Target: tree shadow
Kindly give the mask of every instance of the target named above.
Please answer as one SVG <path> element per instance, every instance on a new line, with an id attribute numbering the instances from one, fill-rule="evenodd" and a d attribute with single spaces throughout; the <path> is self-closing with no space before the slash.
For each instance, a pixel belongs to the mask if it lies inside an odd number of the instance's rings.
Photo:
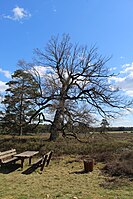
<path id="1" fill-rule="evenodd" d="M 0 173 L 7 174 L 11 173 L 12 172 L 13 172 L 19 168 L 20 168 L 20 164 L 10 164 L 8 165 L 2 165 L 0 168 Z"/>

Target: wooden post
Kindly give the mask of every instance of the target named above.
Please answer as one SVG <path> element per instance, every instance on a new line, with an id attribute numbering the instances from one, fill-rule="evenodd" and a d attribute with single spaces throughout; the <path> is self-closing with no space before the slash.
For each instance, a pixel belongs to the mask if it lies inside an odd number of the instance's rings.
<path id="1" fill-rule="evenodd" d="M 92 172 L 93 171 L 94 161 L 93 159 L 85 159 L 84 162 L 84 171 L 85 173 Z"/>

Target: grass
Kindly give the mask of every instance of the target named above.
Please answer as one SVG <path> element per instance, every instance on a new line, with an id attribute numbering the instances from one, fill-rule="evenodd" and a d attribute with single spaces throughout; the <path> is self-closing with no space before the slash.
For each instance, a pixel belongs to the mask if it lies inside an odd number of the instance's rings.
<path id="1" fill-rule="evenodd" d="M 54 150 L 54 155 L 50 163 L 49 167 L 45 168 L 44 172 L 40 175 L 39 169 L 28 175 L 22 174 L 20 167 L 9 173 L 7 167 L 5 171 L 0 168 L 0 199 L 69 199 L 133 199 L 133 182 L 132 178 L 117 177 L 104 175 L 101 169 L 114 158 L 123 151 L 133 150 L 133 134 L 127 134 L 113 133 L 108 139 L 101 137 L 96 136 L 95 138 L 91 138 L 89 143 L 87 144 L 80 143 L 73 139 L 72 140 L 60 139 L 56 142 L 46 142 L 45 139 L 47 137 L 39 136 L 24 136 L 20 137 L 16 136 L 14 137 L 6 135 L 7 136 L 0 136 L 0 151 L 8 150 L 10 148 L 16 148 L 18 152 L 29 150 L 40 150 L 40 154 L 46 152 L 50 150 Z M 81 173 L 83 169 L 83 160 L 86 156 L 90 156 L 95 158 L 96 164 L 93 172 L 85 174 Z M 24 170 L 28 169 L 28 161 L 26 160 L 24 164 Z"/>
<path id="2" fill-rule="evenodd" d="M 83 161 L 74 161 L 79 159 L 74 156 L 64 156 L 59 158 L 54 158 L 50 163 L 49 167 L 45 168 L 45 170 L 41 175 L 38 169 L 30 175 L 26 175 L 22 174 L 22 172 L 19 168 L 13 172 L 6 174 L 0 172 L 0 198 L 3 199 L 56 199 L 54 198 L 63 199 L 102 199 L 100 198 L 107 199 L 115 199 L 113 198 L 122 199 L 133 199 L 133 182 L 129 180 L 124 180 L 123 183 L 114 183 L 114 178 L 110 178 L 102 175 L 100 169 L 103 165 L 99 163 L 94 166 L 94 171 L 86 174 L 79 174 L 83 169 Z M 27 167 L 27 162 L 25 162 L 25 166 L 24 171 Z"/>

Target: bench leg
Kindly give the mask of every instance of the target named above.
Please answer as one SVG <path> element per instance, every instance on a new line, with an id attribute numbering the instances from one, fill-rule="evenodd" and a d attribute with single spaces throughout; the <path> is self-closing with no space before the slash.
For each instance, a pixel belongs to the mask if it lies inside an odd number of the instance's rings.
<path id="1" fill-rule="evenodd" d="M 21 167 L 23 170 L 24 159 L 22 157 L 21 162 Z"/>
<path id="2" fill-rule="evenodd" d="M 29 165 L 31 165 L 31 161 L 32 157 L 30 157 L 29 160 Z"/>
<path id="3" fill-rule="evenodd" d="M 45 163 L 47 159 L 47 155 L 45 155 L 43 159 L 43 161 L 40 169 L 41 173 L 44 169 Z"/>

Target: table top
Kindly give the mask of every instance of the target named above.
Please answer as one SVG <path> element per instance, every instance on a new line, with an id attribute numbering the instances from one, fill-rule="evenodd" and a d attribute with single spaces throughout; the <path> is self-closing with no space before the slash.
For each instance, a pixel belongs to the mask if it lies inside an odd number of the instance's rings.
<path id="1" fill-rule="evenodd" d="M 39 153 L 39 151 L 26 151 L 19 154 L 16 154 L 15 157 L 25 158 L 29 158 Z"/>

